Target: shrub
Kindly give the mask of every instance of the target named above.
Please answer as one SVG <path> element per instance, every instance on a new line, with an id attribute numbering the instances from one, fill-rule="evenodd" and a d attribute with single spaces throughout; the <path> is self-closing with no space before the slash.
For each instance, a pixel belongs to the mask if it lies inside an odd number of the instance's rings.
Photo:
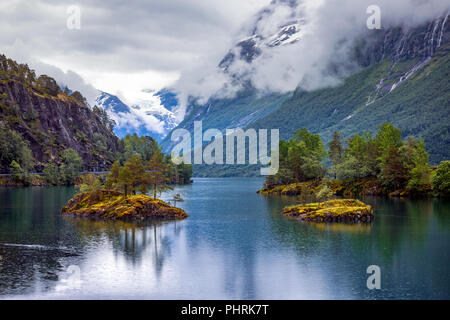
<path id="1" fill-rule="evenodd" d="M 60 183 L 60 179 L 58 167 L 55 165 L 51 163 L 48 163 L 43 170 L 44 178 L 46 182 L 53 185 L 57 185 Z"/>
<path id="2" fill-rule="evenodd" d="M 450 161 L 442 161 L 437 169 L 435 174 L 432 180 L 434 190 L 435 190 L 438 195 L 443 196 L 450 196 Z"/>
<path id="3" fill-rule="evenodd" d="M 80 191 L 81 192 L 90 192 L 98 190 L 102 187 L 101 182 L 95 175 L 91 174 L 87 174 L 87 175 L 80 176 L 80 181 L 81 182 L 77 183 L 77 187 Z"/>
<path id="4" fill-rule="evenodd" d="M 58 94 L 61 90 L 60 88 L 54 79 L 46 75 L 42 75 L 37 79 L 36 83 L 39 88 L 40 89 L 44 92 L 52 96 L 57 96 Z"/>

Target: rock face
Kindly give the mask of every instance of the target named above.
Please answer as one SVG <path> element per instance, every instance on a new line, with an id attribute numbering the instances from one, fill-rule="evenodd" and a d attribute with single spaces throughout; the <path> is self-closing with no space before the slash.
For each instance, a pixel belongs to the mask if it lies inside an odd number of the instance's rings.
<path id="1" fill-rule="evenodd" d="M 144 195 L 130 195 L 125 198 L 122 192 L 114 190 L 99 190 L 95 191 L 78 194 L 67 203 L 62 209 L 62 214 L 71 217 L 77 217 L 93 219 L 126 220 L 166 219 L 179 220 L 184 219 L 188 217 L 184 210 L 172 206 L 160 200 Z"/>
<path id="2" fill-rule="evenodd" d="M 124 103 L 116 96 L 102 91 L 96 99 L 96 104 L 104 109 L 107 113 L 116 123 L 114 131 L 121 139 L 127 134 L 136 132 L 139 135 L 147 135 L 151 136 L 159 142 L 165 137 L 167 133 L 177 126 L 179 122 L 176 118 L 175 113 L 170 109 L 176 106 L 177 102 L 175 95 L 167 90 L 163 90 L 157 93 L 147 92 L 153 95 L 153 98 L 159 98 L 161 102 L 160 106 L 151 100 L 140 100 L 137 104 L 128 106 Z M 157 132 L 149 130 L 147 120 L 153 118 L 159 121 L 163 124 L 163 132 Z M 129 131 L 131 127 L 132 132 Z"/>
<path id="3" fill-rule="evenodd" d="M 442 12 L 436 19 L 410 28 L 392 27 L 379 30 L 369 30 L 354 42 L 349 60 L 357 67 L 339 86 L 310 91 L 302 89 L 302 85 L 281 100 L 280 104 L 273 104 L 271 108 L 266 109 L 267 113 L 255 113 L 252 105 L 264 106 L 264 100 L 258 101 L 261 94 L 255 94 L 250 90 L 244 90 L 234 99 L 213 99 L 202 105 L 189 104 L 185 118 L 177 127 L 192 131 L 194 121 L 203 121 L 204 129 L 215 128 L 245 128 L 264 129 L 275 128 L 279 129 L 281 139 L 290 139 L 295 129 L 305 127 L 312 132 L 320 134 L 326 144 L 330 141 L 334 132 L 339 129 L 345 138 L 364 131 L 376 131 L 378 126 L 388 121 L 401 129 L 405 137 L 409 135 L 424 138 L 433 164 L 449 158 L 449 142 L 447 131 L 449 116 L 444 101 L 448 101 L 449 94 L 447 78 L 450 67 L 450 24 L 448 12 Z M 270 56 L 271 46 L 265 45 L 265 40 L 260 35 L 252 33 L 232 48 L 219 65 L 223 70 L 248 70 L 231 65 L 236 62 L 246 65 L 258 62 L 257 56 Z M 292 22 L 286 20 L 286 27 L 280 31 L 274 44 L 287 45 L 296 41 L 302 41 L 302 30 L 308 27 L 301 21 Z M 194 168 L 197 176 L 224 176 L 224 165 L 212 170 L 211 166 Z M 249 176 L 249 168 L 230 168 L 228 175 Z M 165 151 L 169 153 L 175 144 L 170 142 L 170 134 L 162 143 Z M 259 169 L 256 165 L 253 169 L 255 176 L 259 174 Z M 330 66 L 330 75 L 334 72 L 335 66 Z M 299 4 L 303 1 L 292 1 Z M 244 88 L 252 87 L 246 84 Z M 238 75 L 233 78 L 239 79 Z"/>
<path id="4" fill-rule="evenodd" d="M 286 216 L 296 217 L 301 220 L 319 222 L 359 222 L 357 221 L 369 222 L 373 220 L 374 216 L 372 207 L 358 200 L 348 199 L 343 199 L 341 200 L 332 200 L 320 203 L 315 203 L 286 207 L 283 210 L 283 214 Z"/>
<path id="5" fill-rule="evenodd" d="M 102 119 L 101 115 L 92 110 L 85 102 L 77 99 L 84 99 L 78 92 L 70 94 L 64 93 L 58 86 L 53 90 L 46 90 L 39 86 L 39 79 L 34 79 L 34 72 L 25 65 L 18 64 L 12 60 L 0 55 L 0 126 L 9 128 L 21 134 L 24 139 L 28 141 L 37 165 L 37 170 L 42 169 L 43 164 L 50 162 L 58 163 L 60 152 L 67 148 L 71 148 L 78 152 L 83 161 L 84 171 L 102 171 L 110 167 L 115 157 L 116 152 L 120 150 L 119 140 L 113 132 L 108 119 Z M 55 83 L 52 78 L 46 77 Z"/>
<path id="6" fill-rule="evenodd" d="M 313 196 L 318 190 L 321 186 L 319 181 L 311 181 L 309 182 L 302 182 L 285 185 L 266 186 L 262 189 L 257 191 L 258 194 L 267 195 L 282 195 L 293 196 L 300 195 Z"/>

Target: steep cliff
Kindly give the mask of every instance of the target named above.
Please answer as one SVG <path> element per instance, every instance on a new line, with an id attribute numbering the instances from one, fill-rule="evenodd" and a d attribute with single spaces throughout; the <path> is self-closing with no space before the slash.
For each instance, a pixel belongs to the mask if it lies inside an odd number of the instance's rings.
<path id="1" fill-rule="evenodd" d="M 52 78 L 46 76 L 42 76 L 36 79 L 34 71 L 29 69 L 25 64 L 20 64 L 0 54 L 0 128 L 7 128 L 20 134 L 30 147 L 35 161 L 35 170 L 40 171 L 44 165 L 49 162 L 59 164 L 62 150 L 71 148 L 78 152 L 83 161 L 83 169 L 89 171 L 104 170 L 110 166 L 120 148 L 119 140 L 112 131 L 113 124 L 99 108 L 90 109 L 82 96 L 79 92 L 63 92 Z"/>
<path id="2" fill-rule="evenodd" d="M 450 86 L 449 79 L 450 67 L 450 25 L 447 13 L 435 20 L 415 28 L 408 29 L 400 27 L 372 32 L 355 44 L 355 54 L 353 58 L 360 66 L 358 71 L 342 81 L 339 86 L 312 91 L 306 91 L 299 88 L 295 91 L 291 98 L 284 102 L 277 112 L 259 120 L 249 126 L 256 128 L 280 128 L 280 136 L 285 139 L 291 136 L 293 130 L 302 127 L 319 134 L 327 143 L 335 130 L 341 131 L 345 137 L 368 130 L 375 132 L 378 126 L 385 122 L 389 122 L 400 128 L 405 136 L 410 135 L 423 138 L 426 142 L 431 161 L 434 165 L 450 157 L 449 147 L 450 143 Z"/>
<path id="3" fill-rule="evenodd" d="M 379 30 L 367 30 L 365 34 L 353 42 L 353 48 L 347 62 L 353 64 L 353 72 L 343 79 L 335 86 L 309 91 L 300 87 L 285 95 L 273 108 L 263 109 L 269 100 L 265 97 L 254 93 L 241 92 L 235 99 L 224 99 L 193 108 L 178 126 L 192 131 L 193 120 L 206 122 L 208 128 L 215 126 L 220 129 L 237 127 L 261 129 L 279 129 L 281 139 L 290 139 L 294 130 L 302 127 L 319 134 L 327 144 L 335 130 L 340 130 L 346 139 L 355 133 L 361 134 L 365 130 L 376 131 L 379 125 L 389 122 L 401 129 L 404 136 L 411 135 L 425 140 L 432 164 L 436 164 L 450 157 L 450 77 L 450 27 L 449 14 L 445 12 L 434 20 L 409 28 L 401 26 L 387 28 Z M 230 167 L 196 166 L 195 175 L 203 176 L 222 175 L 241 175 L 258 174 L 256 170 L 241 166 L 233 169 Z M 163 142 L 166 152 L 172 147 L 169 135 Z M 266 114 L 261 112 L 258 117 L 252 116 L 254 111 L 261 109 L 267 110 Z M 249 121 L 230 121 L 238 116 Z M 329 65 L 329 72 L 333 73 L 337 66 Z M 213 117 L 221 120 L 219 124 L 212 121 Z M 213 108 L 226 104 L 226 108 Z"/>

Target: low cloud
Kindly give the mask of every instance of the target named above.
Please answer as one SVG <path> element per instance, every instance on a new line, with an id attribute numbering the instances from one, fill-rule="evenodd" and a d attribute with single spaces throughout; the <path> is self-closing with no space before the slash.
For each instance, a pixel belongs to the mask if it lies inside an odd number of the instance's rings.
<path id="1" fill-rule="evenodd" d="M 291 21 L 300 22 L 300 40 L 292 44 L 278 47 L 259 47 L 261 53 L 251 64 L 237 58 L 228 69 L 228 73 L 224 73 L 217 65 L 218 61 L 208 61 L 196 71 L 184 73 L 174 87 L 181 93 L 185 104 L 189 95 L 200 97 L 203 102 L 211 97 L 226 96 L 232 97 L 239 90 L 243 81 L 250 81 L 258 90 L 273 92 L 286 92 L 294 90 L 299 86 L 307 90 L 311 90 L 336 85 L 346 76 L 359 68 L 349 57 L 355 39 L 368 36 L 371 31 L 367 28 L 366 23 L 369 16 L 365 11 L 371 4 L 380 6 L 382 28 L 401 26 L 408 28 L 440 17 L 450 9 L 450 2 L 438 0 L 393 0 L 337 0 L 319 1 L 315 0 L 293 1 L 285 1 L 275 0 L 253 17 L 235 37 L 234 44 L 254 34 L 267 38 L 277 33 L 280 28 Z M 332 74 L 329 70 L 331 64 L 334 68 Z M 237 83 L 236 78 L 242 80 Z"/>
<path id="2" fill-rule="evenodd" d="M 128 133 L 133 133 L 143 129 L 147 131 L 152 132 L 157 134 L 161 134 L 165 133 L 164 128 L 164 123 L 159 120 L 151 115 L 147 115 L 143 117 L 133 112 L 129 113 L 120 112 L 118 113 L 111 113 L 109 114 L 112 120 L 116 121 L 116 127 L 119 129 L 124 129 Z"/>
<path id="3" fill-rule="evenodd" d="M 217 0 L 213 1 L 195 0 L 135 0 L 131 1 L 113 0 L 103 1 L 79 0 L 70 3 L 54 0 L 1 0 L 0 8 L 0 48 L 14 47 L 17 42 L 23 43 L 23 50 L 9 50 L 10 57 L 16 59 L 27 53 L 28 58 L 58 67 L 63 70 L 74 70 L 88 82 L 95 85 L 97 89 L 115 94 L 121 92 L 124 99 L 129 103 L 133 103 L 139 98 L 134 95 L 144 89 L 159 89 L 174 82 L 180 74 L 196 69 L 204 61 L 217 60 L 232 44 L 233 36 L 245 21 L 271 0 Z M 81 12 L 81 30 L 69 30 L 66 26 L 68 15 L 67 8 L 72 5 L 80 6 Z M 121 87 L 126 83 L 134 83 L 135 87 L 131 89 Z M 36 71 L 41 73 L 40 65 L 35 64 Z M 146 76 L 147 82 L 143 81 Z"/>
<path id="4" fill-rule="evenodd" d="M 177 119 L 182 120 L 189 96 L 197 97 L 199 102 L 205 102 L 212 97 L 231 97 L 241 89 L 240 82 L 249 81 L 261 91 L 287 92 L 300 86 L 308 90 L 335 85 L 347 74 L 354 71 L 355 66 L 349 58 L 349 51 L 354 39 L 365 36 L 369 31 L 366 27 L 368 5 L 378 5 L 381 9 L 383 28 L 401 24 L 409 28 L 447 12 L 450 6 L 449 0 L 264 0 L 217 0 L 213 1 L 195 0 L 137 0 L 124 2 L 117 0 L 101 1 L 79 0 L 74 3 L 54 0 L 1 0 L 0 5 L 0 46 L 2 51 L 12 58 L 28 63 L 40 74 L 46 73 L 72 89 L 81 91 L 92 105 L 98 89 L 118 95 L 129 105 L 137 102 L 143 89 L 158 89 L 169 87 L 178 93 L 181 103 Z M 261 54 L 251 64 L 237 59 L 225 73 L 217 66 L 233 45 L 255 33 L 266 38 L 275 34 L 279 28 L 292 21 L 301 21 L 301 39 L 293 44 L 277 47 L 262 47 Z M 78 5 L 81 9 L 81 30 L 66 29 L 67 10 L 68 5 Z M 160 125 L 153 116 L 139 115 L 149 119 L 147 124 L 159 131 Z M 327 71 L 330 63 L 337 67 L 334 74 Z M 129 118 L 129 123 L 134 123 L 136 119 Z"/>

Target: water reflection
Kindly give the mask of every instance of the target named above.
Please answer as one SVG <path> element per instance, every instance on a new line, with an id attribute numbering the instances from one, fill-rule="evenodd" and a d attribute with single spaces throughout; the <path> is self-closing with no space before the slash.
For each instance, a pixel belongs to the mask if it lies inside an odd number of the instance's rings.
<path id="1" fill-rule="evenodd" d="M 374 223 L 357 225 L 306 223 L 284 217 L 279 213 L 283 207 L 298 200 L 291 197 L 265 197 L 254 193 L 262 183 L 261 179 L 197 179 L 193 185 L 177 187 L 162 197 L 170 200 L 174 193 L 180 193 L 186 201 L 179 205 L 191 215 L 184 221 L 111 222 L 62 218 L 59 213 L 60 207 L 74 194 L 72 188 L 56 188 L 0 189 L 0 255 L 4 258 L 0 262 L 0 295 L 40 298 L 155 298 L 236 299 L 403 298 L 449 298 L 450 277 L 447 271 L 450 260 L 448 247 L 450 239 L 450 202 L 437 199 L 412 200 L 369 198 L 362 199 L 374 207 L 376 217 Z M 382 290 L 374 292 L 366 289 L 366 267 L 373 264 L 380 265 L 382 272 Z M 82 284 L 79 289 L 71 289 L 63 286 L 70 265 L 79 266 Z"/>
<path id="2" fill-rule="evenodd" d="M 81 241 L 88 245 L 95 243 L 99 244 L 107 241 L 112 247 L 115 257 L 122 255 L 128 263 L 135 267 L 143 262 L 143 256 L 150 257 L 158 279 L 161 275 L 165 261 L 171 254 L 171 249 L 172 241 L 179 236 L 183 228 L 182 223 L 175 221 L 158 221 L 136 222 L 112 221 L 94 221 L 72 218 L 66 218 L 77 230 Z"/>

